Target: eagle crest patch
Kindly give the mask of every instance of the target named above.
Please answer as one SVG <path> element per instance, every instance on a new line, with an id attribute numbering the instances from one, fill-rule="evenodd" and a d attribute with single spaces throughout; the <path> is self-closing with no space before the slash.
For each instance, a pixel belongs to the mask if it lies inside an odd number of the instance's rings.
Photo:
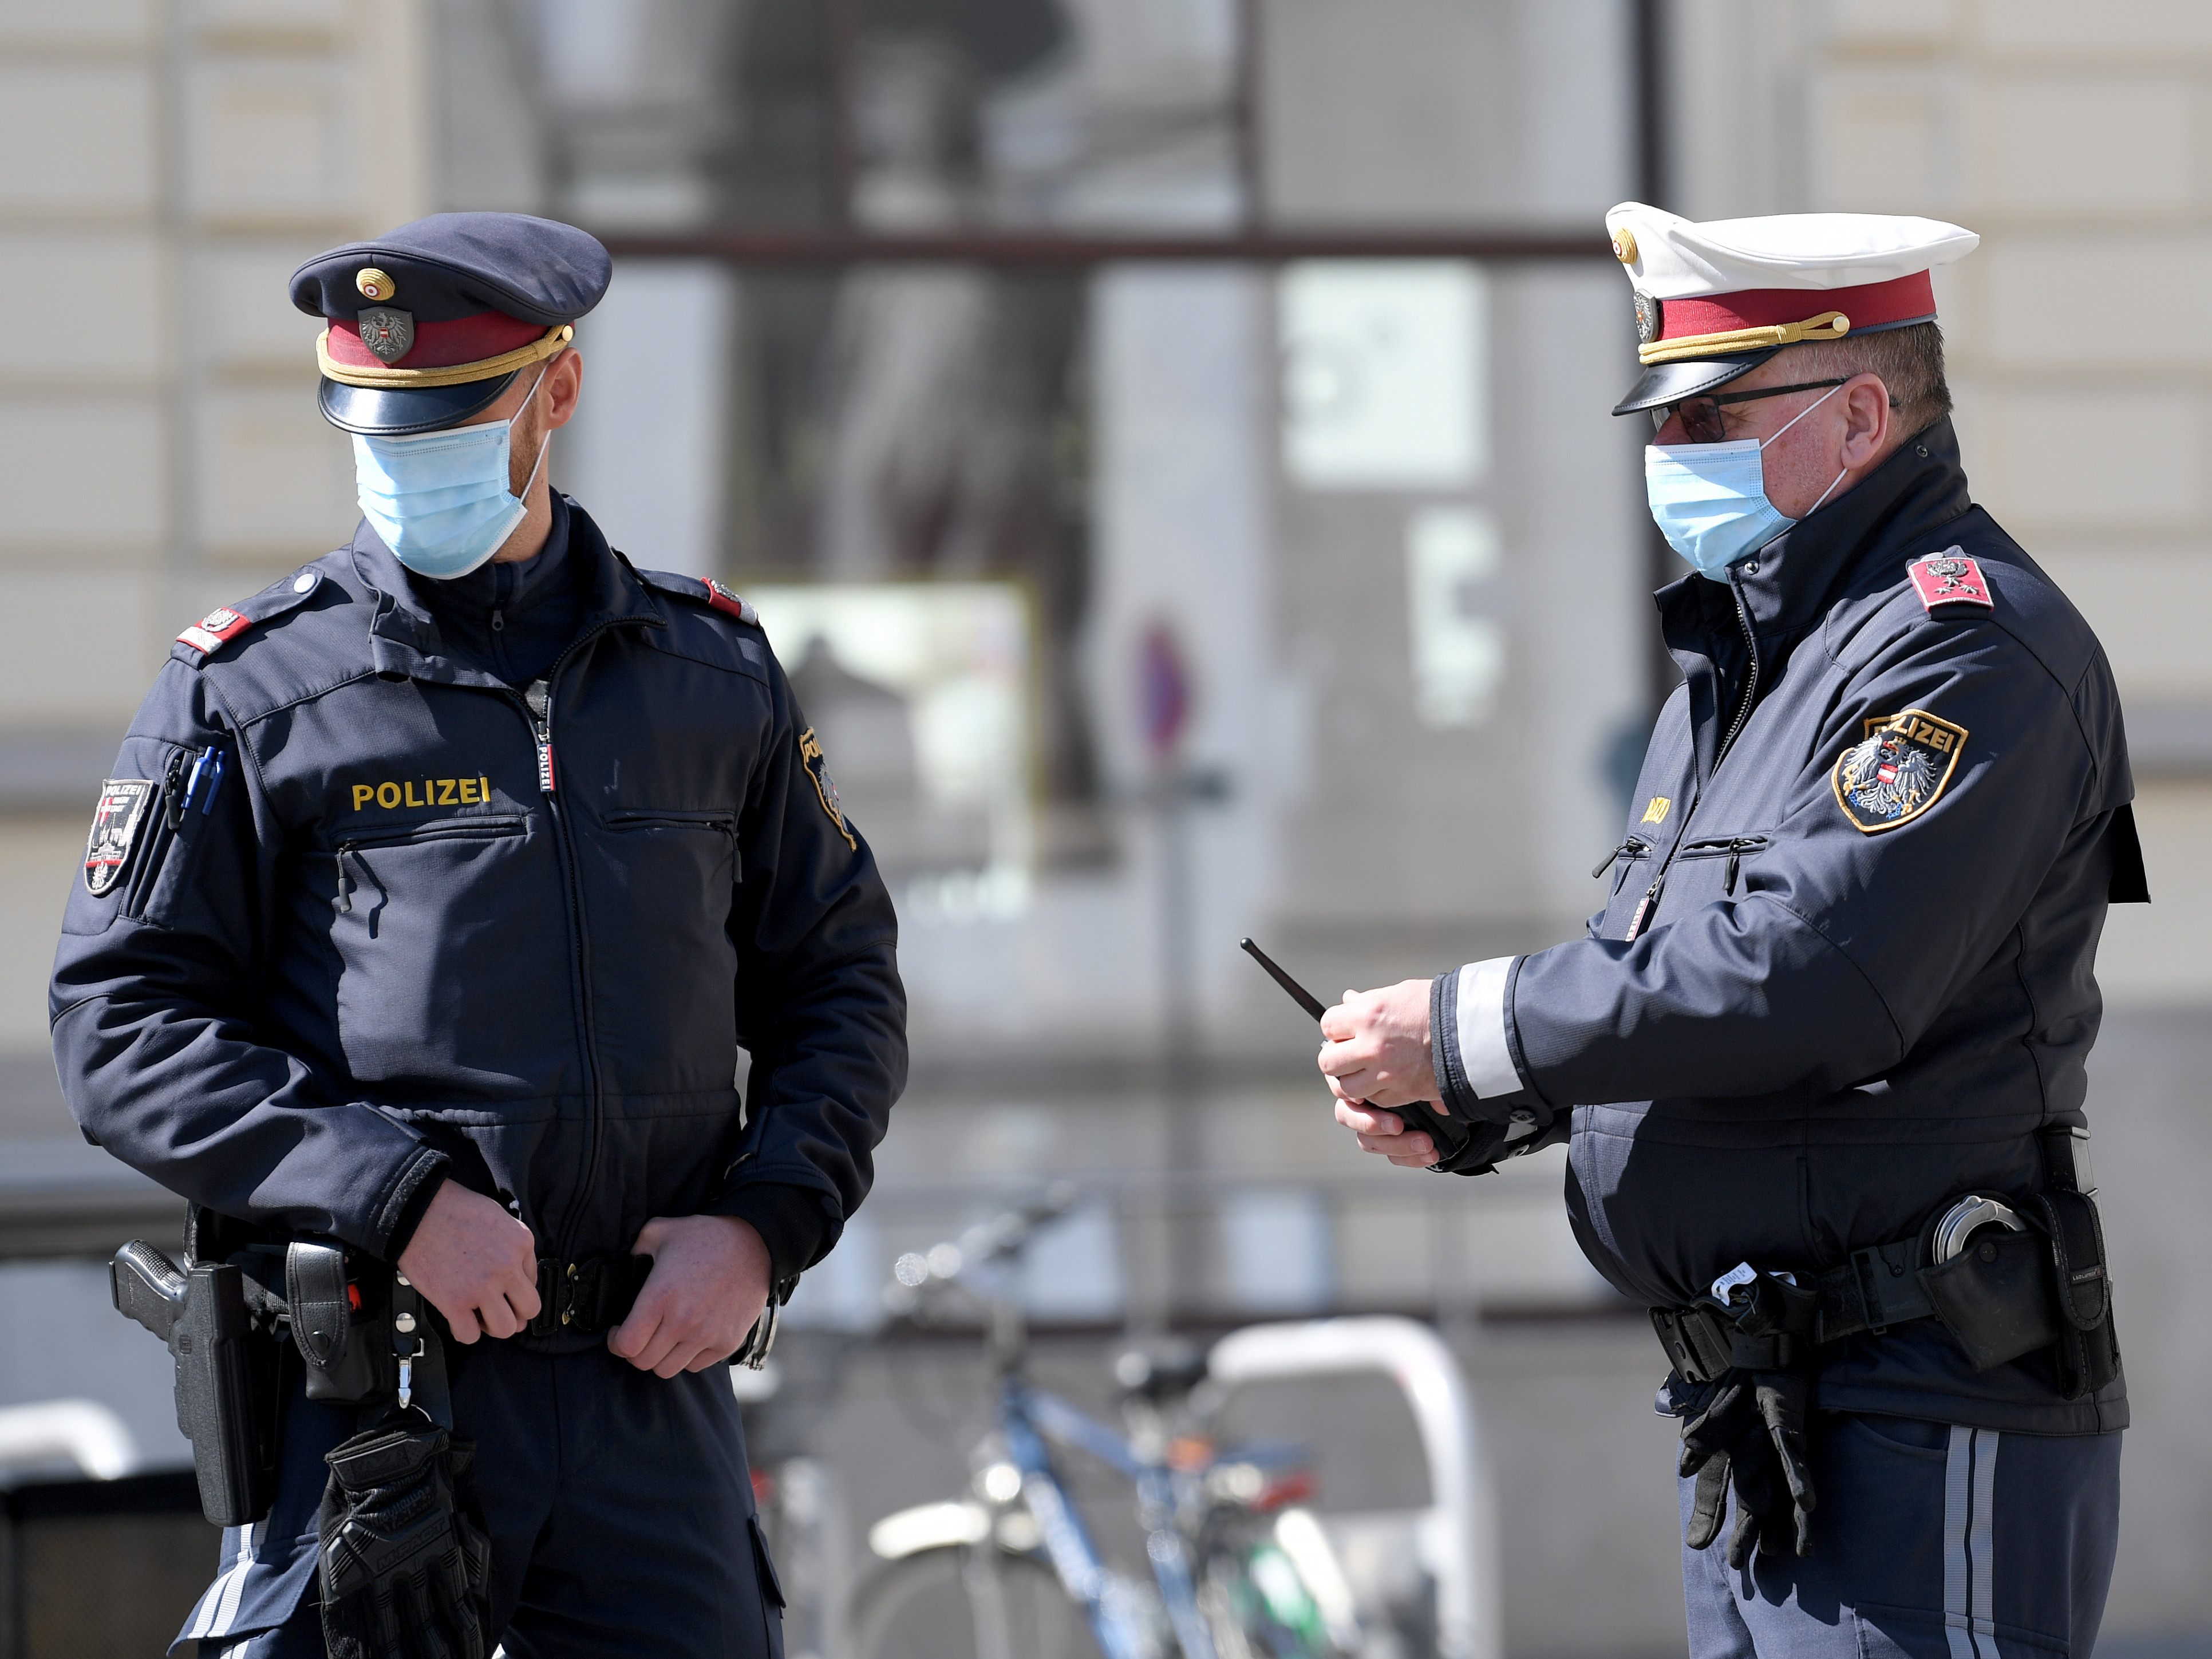
<path id="1" fill-rule="evenodd" d="M 103 783 L 88 838 L 83 868 L 86 890 L 94 896 L 103 896 L 115 887 L 128 866 L 140 835 L 153 815 L 147 810 L 156 789 L 153 780 L 111 778 Z"/>
<path id="2" fill-rule="evenodd" d="M 1902 825 L 1931 807 L 1952 778 L 1967 733 L 1965 728 L 1916 708 L 1893 716 L 1867 719 L 1863 740 L 1846 750 L 1837 763 L 1832 777 L 1834 793 L 1847 819 L 1863 833 L 1874 834 Z"/>
<path id="3" fill-rule="evenodd" d="M 817 791 L 823 810 L 850 848 L 857 852 L 857 840 L 847 826 L 837 790 L 827 770 L 824 752 L 813 728 L 809 726 L 799 738 L 802 763 Z"/>

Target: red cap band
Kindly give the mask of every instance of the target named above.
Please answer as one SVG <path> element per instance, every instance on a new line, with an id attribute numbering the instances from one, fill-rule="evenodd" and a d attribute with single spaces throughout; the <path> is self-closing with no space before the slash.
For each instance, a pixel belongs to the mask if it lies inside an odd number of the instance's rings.
<path id="1" fill-rule="evenodd" d="M 1844 313 L 1853 333 L 1877 326 L 1928 319 L 1936 313 L 1932 283 L 1928 271 L 1888 281 L 1836 289 L 1759 289 L 1718 295 L 1662 301 L 1659 343 L 1753 328 L 1792 325 L 1832 311 Z"/>
<path id="2" fill-rule="evenodd" d="M 376 370 L 388 368 L 428 369 L 459 366 L 498 357 L 539 339 L 546 331 L 544 326 L 489 311 L 449 321 L 415 323 L 415 340 L 406 354 L 388 365 L 372 353 L 362 339 L 356 320 L 331 319 L 326 349 L 332 362 L 344 367 Z"/>

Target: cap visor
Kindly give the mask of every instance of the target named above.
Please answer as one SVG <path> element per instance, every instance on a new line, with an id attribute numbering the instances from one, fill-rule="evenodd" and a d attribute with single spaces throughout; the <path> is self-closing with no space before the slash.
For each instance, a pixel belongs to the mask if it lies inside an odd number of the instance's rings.
<path id="1" fill-rule="evenodd" d="M 1785 347 L 1773 347 L 1750 353 L 1654 364 L 1647 368 L 1628 394 L 1611 412 L 1616 416 L 1659 407 L 1715 390 L 1771 359 Z"/>
<path id="2" fill-rule="evenodd" d="M 319 406 L 325 419 L 341 430 L 362 434 L 398 436 L 435 431 L 459 423 L 494 404 L 516 377 L 516 371 L 481 380 L 444 386 L 398 390 L 354 386 L 325 378 L 320 381 Z"/>

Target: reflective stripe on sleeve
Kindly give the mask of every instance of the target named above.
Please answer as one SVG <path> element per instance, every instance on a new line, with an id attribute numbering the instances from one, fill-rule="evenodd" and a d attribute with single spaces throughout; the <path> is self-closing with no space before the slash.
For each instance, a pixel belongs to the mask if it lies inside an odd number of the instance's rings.
<path id="1" fill-rule="evenodd" d="M 1456 994 L 1457 1036 L 1461 1062 L 1470 1086 L 1480 1098 L 1492 1098 L 1517 1093 L 1524 1086 L 1510 1056 L 1505 1032 L 1504 1000 L 1510 973 L 1516 957 L 1505 957 L 1468 964 L 1461 969 Z"/>

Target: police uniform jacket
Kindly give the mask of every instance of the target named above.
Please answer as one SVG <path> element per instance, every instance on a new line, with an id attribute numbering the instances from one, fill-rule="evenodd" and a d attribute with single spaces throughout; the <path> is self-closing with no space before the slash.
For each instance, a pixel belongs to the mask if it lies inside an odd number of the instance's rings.
<path id="1" fill-rule="evenodd" d="M 2035 1131 L 2083 1122 L 2087 1059 L 2101 1014 L 2092 963 L 2110 898 L 2143 896 L 2119 703 L 2106 656 L 2076 609 L 1970 495 L 1948 420 L 1910 441 L 1872 474 L 1717 582 L 1693 574 L 1659 594 L 1667 641 L 1686 678 L 1662 710 L 1634 795 L 1608 902 L 1579 940 L 1516 959 L 1469 965 L 1439 987 L 1439 1069 L 1454 1108 L 1501 1124 L 1516 1109 L 1544 1139 L 1571 1130 L 1566 1194 L 1578 1241 L 1619 1291 L 1652 1307 L 1684 1307 L 1737 1263 L 1807 1275 L 1838 1267 L 1854 1249 L 1913 1237 L 1931 1213 L 1963 1192 L 2031 1194 L 2045 1183 Z M 2069 1404 L 2045 1353 L 1977 1375 L 1936 1321 L 1923 1320 L 1822 1347 L 1820 1405 L 2033 1432 L 2090 1432 L 2126 1424 L 2124 1382 Z M 1973 560 L 1989 600 L 1923 599 L 1907 564 L 1942 554 Z"/>
<path id="2" fill-rule="evenodd" d="M 540 683 L 518 690 L 447 649 L 401 568 L 364 523 L 353 543 L 185 633 L 130 728 L 116 771 L 100 806 L 110 868 L 73 890 L 51 993 L 54 1047 L 70 1106 L 89 1139 L 173 1190 L 222 1212 L 395 1256 L 442 1176 L 510 1204 L 553 1263 L 625 1250 L 650 1217 L 723 1212 L 759 1226 L 781 1275 L 819 1259 L 863 1196 L 907 1059 L 892 907 L 869 849 L 846 822 L 783 673 L 748 606 L 695 579 L 635 570 L 571 503 L 568 559 L 583 591 L 583 626 Z M 744 1100 L 735 1082 L 742 1046 L 751 1058 Z"/>

